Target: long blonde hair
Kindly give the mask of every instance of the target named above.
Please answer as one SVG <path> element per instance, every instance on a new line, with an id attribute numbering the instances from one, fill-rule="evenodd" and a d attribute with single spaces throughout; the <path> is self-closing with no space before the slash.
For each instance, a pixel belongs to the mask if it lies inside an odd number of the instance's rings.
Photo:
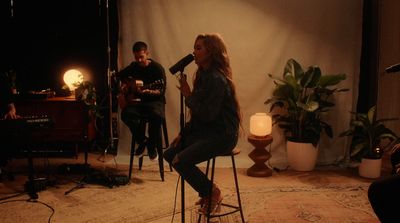
<path id="1" fill-rule="evenodd" d="M 242 127 L 241 122 L 242 118 L 239 101 L 238 100 L 235 86 L 233 82 L 232 74 L 232 70 L 230 65 L 230 61 L 228 56 L 226 46 L 222 38 L 219 34 L 199 34 L 196 38 L 195 43 L 199 40 L 203 41 L 204 46 L 209 53 L 210 59 L 210 64 L 209 68 L 218 70 L 222 74 L 225 76 L 231 89 L 232 95 L 234 99 L 235 106 L 237 113 L 237 117 L 240 123 L 241 128 Z M 197 70 L 194 78 L 193 85 L 195 88 L 198 78 L 199 69 Z"/>

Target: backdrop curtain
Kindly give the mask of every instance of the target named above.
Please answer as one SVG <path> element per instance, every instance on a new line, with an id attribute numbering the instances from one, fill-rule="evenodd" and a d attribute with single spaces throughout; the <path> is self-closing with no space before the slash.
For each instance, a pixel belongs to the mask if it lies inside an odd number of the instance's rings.
<path id="1" fill-rule="evenodd" d="M 305 68 L 311 65 L 318 65 L 324 74 L 343 73 L 347 74 L 347 79 L 340 84 L 340 88 L 350 88 L 349 92 L 338 94 L 335 98 L 336 106 L 325 119 L 333 126 L 334 139 L 323 136 L 320 145 L 319 164 L 330 164 L 348 158 L 348 139 L 338 137 L 339 133 L 347 129 L 350 118 L 350 111 L 355 111 L 357 102 L 362 32 L 362 18 L 363 0 L 301 0 L 284 0 L 280 1 L 270 0 L 205 0 L 201 1 L 191 0 L 118 0 L 119 24 L 118 67 L 122 68 L 126 66 L 134 59 L 131 50 L 132 44 L 139 40 L 149 43 L 151 57 L 163 65 L 167 74 L 166 110 L 167 122 L 170 139 L 174 138 L 179 132 L 180 95 L 176 86 L 178 82 L 168 69 L 186 54 L 193 52 L 194 38 L 201 33 L 220 33 L 226 42 L 243 115 L 243 125 L 245 130 L 237 145 L 242 151 L 238 159 L 238 166 L 249 167 L 253 164 L 248 155 L 253 148 L 247 141 L 250 116 L 257 112 L 269 112 L 269 106 L 264 105 L 264 101 L 271 96 L 274 85 L 266 74 L 282 75 L 284 65 L 289 58 L 294 58 Z M 271 166 L 286 167 L 286 156 L 285 141 L 279 128 L 274 126 L 272 135 L 274 140 L 270 148 L 272 155 L 270 162 Z M 130 133 L 126 126 L 120 121 L 120 136 L 117 159 L 129 155 Z M 193 62 L 185 70 L 190 82 L 196 67 Z"/>

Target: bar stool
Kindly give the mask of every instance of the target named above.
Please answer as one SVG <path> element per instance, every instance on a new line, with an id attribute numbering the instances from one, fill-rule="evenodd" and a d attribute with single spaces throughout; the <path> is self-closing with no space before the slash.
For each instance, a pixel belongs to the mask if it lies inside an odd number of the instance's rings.
<path id="1" fill-rule="evenodd" d="M 159 169 L 161 180 L 164 181 L 164 175 L 163 150 L 169 146 L 168 134 L 167 130 L 166 121 L 167 120 L 163 119 L 160 131 L 162 130 L 162 137 L 160 133 L 160 138 L 157 140 L 156 147 L 158 158 Z M 131 180 L 133 161 L 135 153 L 135 147 L 136 143 L 134 134 L 133 136 L 132 134 L 131 142 L 130 161 L 129 172 L 128 176 Z M 140 120 L 140 126 L 144 125 L 144 129 L 141 130 L 146 131 L 146 127 L 148 123 L 148 119 L 144 118 Z M 143 156 L 139 158 L 139 170 L 143 169 L 142 168 L 143 160 Z M 162 141 L 164 138 L 164 143 L 165 147 L 163 147 L 163 143 Z M 170 164 L 170 170 L 172 173 L 172 168 Z"/>
<path id="2" fill-rule="evenodd" d="M 233 205 L 222 202 L 221 205 L 231 209 L 230 211 L 223 211 L 220 213 L 209 213 L 210 211 L 209 209 L 207 215 L 205 215 L 199 214 L 198 221 L 198 223 L 200 223 L 201 219 L 201 216 L 203 216 L 207 219 L 207 223 L 209 223 L 211 218 L 223 217 L 224 216 L 232 214 L 238 212 L 240 212 L 242 223 L 245 223 L 243 211 L 241 203 L 240 195 L 235 162 L 235 158 L 234 157 L 240 153 L 240 149 L 236 148 L 229 153 L 224 155 L 218 155 L 221 156 L 231 156 L 233 174 L 234 176 L 235 186 L 238 204 L 237 205 Z M 216 157 L 215 156 L 212 160 L 211 174 L 211 178 L 212 186 L 214 183 L 214 178 Z M 207 161 L 206 172 L 207 177 L 209 173 L 209 168 L 210 160 Z M 210 196 L 208 200 L 209 202 L 208 207 L 210 207 L 211 203 L 211 193 Z M 210 191 L 212 191 L 212 187 L 211 186 Z"/>

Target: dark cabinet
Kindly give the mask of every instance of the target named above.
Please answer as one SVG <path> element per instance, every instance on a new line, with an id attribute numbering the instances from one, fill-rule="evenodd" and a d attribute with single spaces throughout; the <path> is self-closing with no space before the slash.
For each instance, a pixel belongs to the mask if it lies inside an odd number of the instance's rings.
<path id="1" fill-rule="evenodd" d="M 54 98 L 42 99 L 18 99 L 16 102 L 17 113 L 23 117 L 32 117 L 30 116 L 39 117 L 45 115 L 51 119 L 52 123 L 51 127 L 47 128 L 36 129 L 30 133 L 32 143 L 44 146 L 45 145 L 53 147 L 60 147 L 73 145 L 76 150 L 78 145 L 82 145 L 87 146 L 87 143 L 95 136 L 89 136 L 88 132 L 94 132 L 89 126 L 93 126 L 90 120 L 88 111 L 86 105 L 81 101 L 67 97 L 52 97 Z"/>

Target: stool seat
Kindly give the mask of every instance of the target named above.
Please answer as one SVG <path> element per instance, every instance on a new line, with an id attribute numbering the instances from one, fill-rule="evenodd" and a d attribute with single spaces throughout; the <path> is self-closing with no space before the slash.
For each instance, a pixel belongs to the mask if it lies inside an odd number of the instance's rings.
<path id="1" fill-rule="evenodd" d="M 231 211 L 227 211 L 219 213 L 209 213 L 205 215 L 199 214 L 198 219 L 198 223 L 202 222 L 201 221 L 201 217 L 203 216 L 206 218 L 207 222 L 208 223 L 210 222 L 210 219 L 214 218 L 221 217 L 239 212 L 241 217 L 242 223 L 245 223 L 243 211 L 241 203 L 239 188 L 238 180 L 237 175 L 235 161 L 234 157 L 239 154 L 241 152 L 239 148 L 235 147 L 233 150 L 226 154 L 216 156 L 216 157 L 212 158 L 211 178 L 212 186 L 214 183 L 215 163 L 217 157 L 222 156 L 220 157 L 230 156 L 232 161 L 232 167 L 234 178 L 236 191 L 237 199 L 238 204 L 236 205 L 227 204 L 223 202 L 222 201 L 221 205 L 226 207 L 231 208 Z M 205 173 L 208 177 L 209 173 L 209 168 L 210 160 L 209 161 L 208 159 Z M 208 201 L 211 202 L 211 193 Z M 208 206 L 209 208 L 211 204 L 209 202 Z M 212 191 L 212 188 L 210 188 L 210 191 Z"/>

